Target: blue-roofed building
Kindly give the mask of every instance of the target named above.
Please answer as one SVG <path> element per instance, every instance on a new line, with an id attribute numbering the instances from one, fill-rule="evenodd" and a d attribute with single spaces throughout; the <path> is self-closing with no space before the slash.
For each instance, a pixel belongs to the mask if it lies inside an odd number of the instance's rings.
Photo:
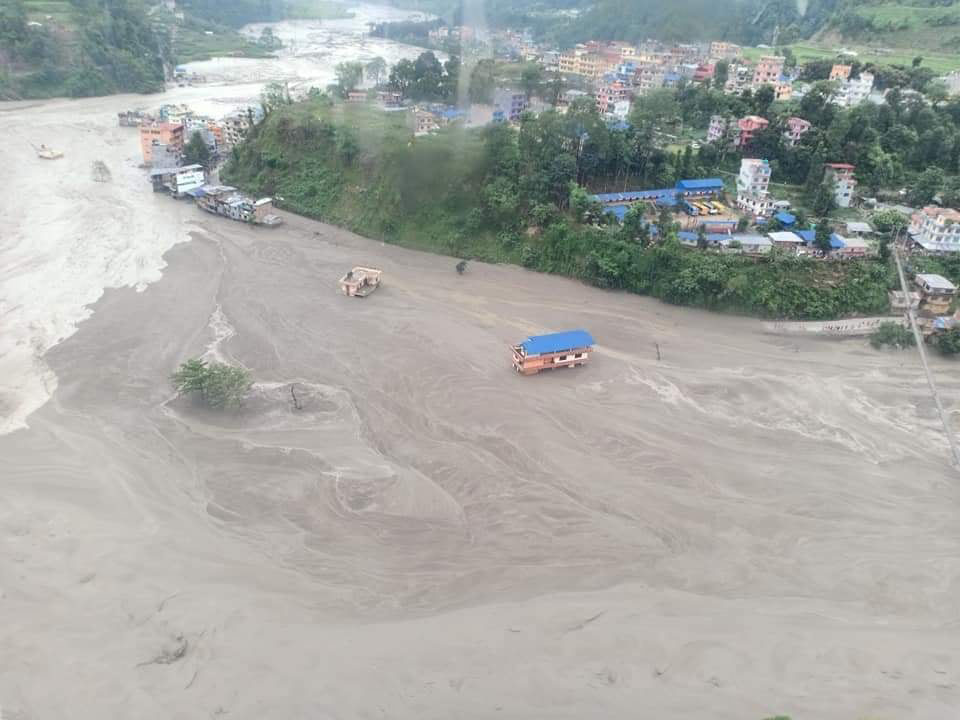
<path id="1" fill-rule="evenodd" d="M 804 244 L 808 246 L 813 244 L 815 240 L 815 230 L 800 230 L 792 231 L 802 239 Z"/>
<path id="2" fill-rule="evenodd" d="M 841 249 L 845 247 L 845 243 L 843 237 L 835 233 L 831 233 L 830 237 L 830 241 L 831 249 Z"/>
<path id="3" fill-rule="evenodd" d="M 782 211 L 775 214 L 774 218 L 781 223 L 784 227 L 790 227 L 796 223 L 796 216 L 788 212 Z"/>
<path id="4" fill-rule="evenodd" d="M 718 178 L 705 178 L 703 179 L 682 179 L 676 182 L 676 189 L 678 193 L 684 196 L 702 196 L 721 192 L 724 187 L 722 179 Z"/>
<path id="5" fill-rule="evenodd" d="M 518 345 L 512 346 L 514 370 L 525 375 L 535 374 L 543 370 L 565 367 L 574 367 L 585 364 L 594 345 L 594 338 L 585 330 L 580 329 L 539 336 L 532 336 Z"/>

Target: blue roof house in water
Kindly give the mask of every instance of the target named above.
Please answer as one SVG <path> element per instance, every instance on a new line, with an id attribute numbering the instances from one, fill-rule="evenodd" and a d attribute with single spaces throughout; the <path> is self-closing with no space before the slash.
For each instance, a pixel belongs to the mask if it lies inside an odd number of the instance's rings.
<path id="1" fill-rule="evenodd" d="M 519 373 L 526 375 L 536 374 L 543 370 L 565 367 L 574 367 L 585 364 L 594 345 L 594 338 L 585 330 L 580 329 L 539 336 L 532 336 L 518 345 L 512 346 L 514 369 Z"/>

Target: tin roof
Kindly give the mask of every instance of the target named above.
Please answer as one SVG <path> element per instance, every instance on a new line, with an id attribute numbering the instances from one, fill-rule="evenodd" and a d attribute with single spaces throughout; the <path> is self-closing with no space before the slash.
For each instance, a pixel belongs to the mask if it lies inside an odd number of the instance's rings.
<path id="1" fill-rule="evenodd" d="M 581 329 L 539 336 L 532 336 L 520 344 L 527 355 L 537 355 L 592 346 L 595 342 L 589 332 Z"/>

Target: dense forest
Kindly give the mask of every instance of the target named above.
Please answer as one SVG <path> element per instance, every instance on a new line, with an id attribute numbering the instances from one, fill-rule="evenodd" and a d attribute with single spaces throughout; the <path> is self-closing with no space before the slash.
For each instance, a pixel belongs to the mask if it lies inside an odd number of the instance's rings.
<path id="1" fill-rule="evenodd" d="M 169 63 L 172 57 L 168 35 L 150 21 L 143 4 L 138 0 L 71 0 L 71 21 L 69 29 L 55 28 L 48 24 L 32 25 L 28 22 L 26 8 L 22 0 L 4 0 L 0 15 L 0 97 L 40 96 L 58 94 L 77 96 L 99 95 L 125 91 L 151 92 L 163 89 L 164 63 Z"/>

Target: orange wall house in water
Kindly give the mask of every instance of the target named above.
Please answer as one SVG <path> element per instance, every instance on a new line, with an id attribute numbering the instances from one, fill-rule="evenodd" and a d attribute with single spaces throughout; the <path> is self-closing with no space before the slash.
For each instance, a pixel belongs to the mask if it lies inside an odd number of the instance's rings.
<path id="1" fill-rule="evenodd" d="M 590 333 L 584 330 L 574 330 L 554 334 L 531 337 L 519 344 L 512 347 L 514 369 L 521 374 L 530 375 L 546 370 L 561 367 L 575 367 L 586 363 L 593 349 L 594 341 Z"/>
<path id="2" fill-rule="evenodd" d="M 147 166 L 153 163 L 153 148 L 154 144 L 170 146 L 176 150 L 178 154 L 182 152 L 184 143 L 184 132 L 182 124 L 168 123 L 155 123 L 151 124 L 142 124 L 139 129 L 141 146 L 144 162 Z"/>

